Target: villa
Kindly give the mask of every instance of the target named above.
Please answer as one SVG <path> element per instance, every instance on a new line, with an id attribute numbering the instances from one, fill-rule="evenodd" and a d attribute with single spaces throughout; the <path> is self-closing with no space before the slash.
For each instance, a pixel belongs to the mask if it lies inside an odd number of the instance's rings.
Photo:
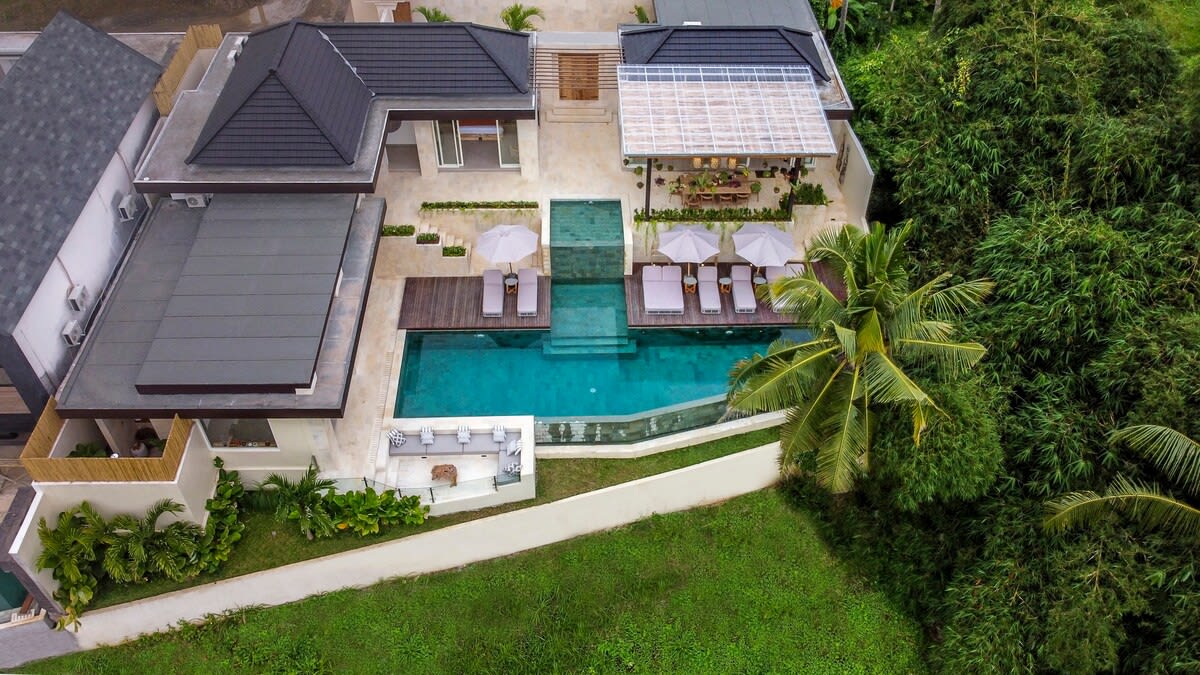
<path id="1" fill-rule="evenodd" d="M 246 36 L 193 27 L 165 70 L 145 57 L 108 118 L 121 148 L 95 148 L 95 159 L 127 159 L 117 188 L 101 187 L 97 205 L 125 208 L 117 192 L 132 194 L 139 213 L 87 280 L 86 318 L 74 317 L 73 286 L 44 284 L 49 310 L 34 312 L 54 352 L 36 374 L 9 364 L 10 350 L 1 350 L 0 388 L 40 381 L 36 396 L 20 395 L 29 436 L 20 459 L 33 484 L 25 515 L 0 535 L 0 561 L 53 613 L 53 578 L 37 568 L 37 522 L 86 499 L 105 515 L 142 511 L 163 497 L 184 505 L 179 518 L 203 523 L 219 456 L 248 483 L 317 466 L 326 477 L 419 495 L 434 515 L 533 498 L 538 446 L 629 443 L 712 424 L 724 414 L 725 376 L 731 364 L 795 329 L 753 286 L 803 268 L 805 244 L 816 232 L 848 222 L 864 225 L 873 174 L 849 123 L 853 107 L 808 4 L 769 0 L 753 4 L 667 0 L 653 3 L 659 23 L 520 33 L 474 23 L 394 23 L 398 2 L 353 0 L 355 24 L 284 23 Z M 63 27 L 84 25 L 61 14 L 0 83 L 0 96 Z M 138 56 L 114 40 L 83 26 L 95 40 L 115 44 L 96 63 Z M 85 197 L 96 181 L 52 179 Z M 3 252 L 24 242 L 5 219 Z M 16 287 L 5 277 L 2 295 L 7 313 Z M 33 213 L 53 195 L 28 192 Z"/>

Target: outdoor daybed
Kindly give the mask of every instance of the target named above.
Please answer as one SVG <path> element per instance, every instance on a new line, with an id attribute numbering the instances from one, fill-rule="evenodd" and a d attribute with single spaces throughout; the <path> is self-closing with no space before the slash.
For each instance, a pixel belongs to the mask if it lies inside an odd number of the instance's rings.
<path id="1" fill-rule="evenodd" d="M 682 269 L 678 266 L 663 266 L 647 265 L 641 269 L 643 292 L 644 307 L 647 314 L 684 314 L 684 302 L 682 284 Z"/>

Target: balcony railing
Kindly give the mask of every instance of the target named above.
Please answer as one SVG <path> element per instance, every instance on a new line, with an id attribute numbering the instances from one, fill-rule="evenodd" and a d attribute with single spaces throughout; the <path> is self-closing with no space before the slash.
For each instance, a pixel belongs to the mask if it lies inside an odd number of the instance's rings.
<path id="1" fill-rule="evenodd" d="M 114 458 L 94 457 L 52 457 L 51 452 L 66 422 L 56 413 L 56 399 L 50 398 L 21 455 L 21 462 L 34 482 L 152 482 L 173 481 L 177 475 L 194 421 L 175 416 L 161 456 L 141 458 L 127 457 Z"/>

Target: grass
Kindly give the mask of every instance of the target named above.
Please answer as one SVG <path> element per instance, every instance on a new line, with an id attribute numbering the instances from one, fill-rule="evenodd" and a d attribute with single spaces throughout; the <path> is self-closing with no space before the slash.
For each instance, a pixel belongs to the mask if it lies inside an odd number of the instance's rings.
<path id="1" fill-rule="evenodd" d="M 778 489 L 749 494 L 717 506 L 651 518 L 614 531 L 584 537 L 446 573 L 389 581 L 366 590 L 342 591 L 279 607 L 245 610 L 205 624 L 148 637 L 125 645 L 66 656 L 24 666 L 26 672 L 159 672 L 168 668 L 175 673 L 252 672 L 376 672 L 395 669 L 423 673 L 498 672 L 716 672 L 886 673 L 924 672 L 918 626 L 868 583 L 847 571 L 829 552 L 806 512 L 791 505 Z"/>
<path id="2" fill-rule="evenodd" d="M 242 540 L 227 563 L 217 572 L 182 582 L 160 580 L 138 585 L 116 585 L 104 582 L 89 609 L 101 608 L 301 561 L 338 553 L 480 518 L 550 502 L 574 495 L 699 463 L 778 440 L 778 429 L 768 428 L 676 450 L 634 459 L 537 459 L 537 497 L 532 500 L 475 511 L 430 518 L 422 527 L 395 527 L 378 536 L 363 538 L 347 535 L 308 542 L 293 525 L 281 523 L 269 514 L 250 512 L 245 515 L 246 528 Z"/>

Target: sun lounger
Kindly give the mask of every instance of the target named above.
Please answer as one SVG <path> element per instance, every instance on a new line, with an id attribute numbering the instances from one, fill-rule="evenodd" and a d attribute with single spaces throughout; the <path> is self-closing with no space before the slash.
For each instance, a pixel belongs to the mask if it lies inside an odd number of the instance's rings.
<path id="1" fill-rule="evenodd" d="M 677 266 L 646 266 L 641 269 L 643 292 L 644 307 L 647 314 L 684 314 L 684 304 L 682 284 L 682 269 Z"/>
<path id="2" fill-rule="evenodd" d="M 735 313 L 754 313 L 758 310 L 751 278 L 751 271 L 749 265 L 734 265 L 731 270 L 732 290 L 732 295 Z"/>
<path id="3" fill-rule="evenodd" d="M 483 272 L 482 314 L 484 317 L 497 318 L 503 316 L 504 290 L 504 281 L 502 273 L 498 270 L 490 269 Z"/>
<path id="4" fill-rule="evenodd" d="M 531 268 L 522 268 L 518 272 L 517 311 L 518 317 L 536 317 L 538 312 L 538 276 L 536 270 Z"/>
<path id="5" fill-rule="evenodd" d="M 716 266 L 701 266 L 697 272 L 699 300 L 702 314 L 720 314 L 721 308 L 720 295 L 718 285 L 718 274 Z"/>

